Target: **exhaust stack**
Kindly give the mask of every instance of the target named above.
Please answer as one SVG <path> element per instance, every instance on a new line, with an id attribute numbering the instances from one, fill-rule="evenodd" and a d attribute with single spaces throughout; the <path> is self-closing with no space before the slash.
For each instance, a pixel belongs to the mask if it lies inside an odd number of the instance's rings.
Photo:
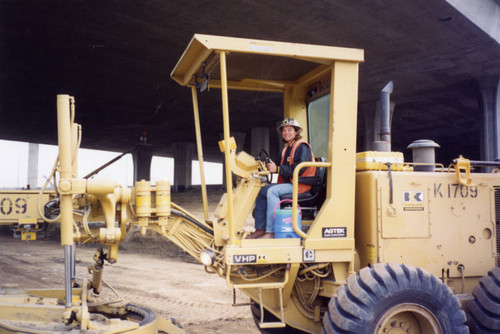
<path id="1" fill-rule="evenodd" d="M 382 90 L 380 94 L 381 115 L 380 118 L 380 141 L 374 141 L 374 147 L 375 151 L 384 152 L 391 152 L 391 140 L 390 117 L 390 95 L 393 91 L 394 86 L 391 80 Z"/>

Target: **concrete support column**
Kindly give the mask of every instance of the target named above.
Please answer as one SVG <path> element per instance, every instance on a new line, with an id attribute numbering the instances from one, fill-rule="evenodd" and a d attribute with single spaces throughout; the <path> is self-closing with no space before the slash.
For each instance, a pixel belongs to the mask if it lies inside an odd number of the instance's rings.
<path id="1" fill-rule="evenodd" d="M 150 146 L 144 145 L 138 145 L 132 155 L 133 156 L 134 174 L 134 182 L 142 180 L 150 180 L 151 163 L 153 154 Z"/>
<path id="2" fill-rule="evenodd" d="M 28 169 L 28 183 L 27 181 L 28 186 L 32 189 L 38 187 L 38 164 L 39 144 L 37 143 L 29 143 Z"/>
<path id="3" fill-rule="evenodd" d="M 493 161 L 497 158 L 500 158 L 500 77 L 484 79 L 479 83 L 483 113 L 481 137 L 481 160 L 489 161 Z"/>
<path id="4" fill-rule="evenodd" d="M 257 157 L 262 149 L 266 151 L 269 155 L 270 154 L 269 147 L 269 128 L 258 127 L 256 128 L 252 128 L 251 131 L 251 150 L 250 148 L 251 154 L 255 157 Z"/>
<path id="5" fill-rule="evenodd" d="M 186 189 L 191 186 L 192 174 L 192 162 L 195 151 L 195 144 L 190 142 L 178 142 L 173 145 L 174 157 L 174 191 L 178 191 Z"/>

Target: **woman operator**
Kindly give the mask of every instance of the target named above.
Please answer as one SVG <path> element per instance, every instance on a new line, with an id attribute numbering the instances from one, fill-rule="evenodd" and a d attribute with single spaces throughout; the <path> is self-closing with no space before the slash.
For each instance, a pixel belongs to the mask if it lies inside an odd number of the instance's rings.
<path id="1" fill-rule="evenodd" d="M 293 172 L 296 166 L 302 162 L 307 161 L 314 161 L 314 157 L 310 145 L 303 140 L 300 134 L 303 130 L 298 121 L 292 118 L 286 118 L 281 123 L 277 130 L 282 135 L 282 140 L 285 145 L 282 151 L 280 163 L 278 167 L 272 160 L 267 165 L 268 170 L 273 173 L 278 173 L 278 183 L 264 186 L 260 191 L 257 197 L 254 217 L 255 219 L 255 232 L 248 237 L 249 239 L 264 238 L 274 238 L 274 222 L 273 213 L 275 206 L 279 203 L 281 195 L 287 194 L 291 194 L 293 190 L 292 183 Z M 299 176 L 314 176 L 316 172 L 316 167 L 309 167 L 301 169 Z M 311 189 L 310 185 L 298 183 L 298 193 L 304 193 Z"/>

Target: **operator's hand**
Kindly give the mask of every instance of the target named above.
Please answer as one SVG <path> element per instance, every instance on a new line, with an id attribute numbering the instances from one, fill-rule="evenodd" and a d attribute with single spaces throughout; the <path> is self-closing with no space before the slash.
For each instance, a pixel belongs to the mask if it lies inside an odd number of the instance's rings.
<path id="1" fill-rule="evenodd" d="M 272 173 L 276 173 L 277 171 L 277 167 L 275 163 L 271 160 L 272 161 L 268 163 L 267 166 L 268 171 L 270 171 Z"/>

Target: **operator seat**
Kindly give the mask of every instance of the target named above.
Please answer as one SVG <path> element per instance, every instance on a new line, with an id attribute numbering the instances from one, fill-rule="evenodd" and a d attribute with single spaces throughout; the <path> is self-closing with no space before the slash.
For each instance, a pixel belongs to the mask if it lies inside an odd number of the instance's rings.
<path id="1" fill-rule="evenodd" d="M 315 176 L 303 177 L 299 177 L 299 182 L 313 186 L 308 192 L 298 194 L 298 205 L 300 206 L 302 213 L 302 219 L 314 219 L 319 209 L 325 200 L 326 178 L 326 167 L 317 167 Z M 287 199 L 292 200 L 292 193 L 280 196 L 281 201 Z M 319 157 L 314 159 L 317 162 L 324 162 L 327 160 L 323 157 Z M 284 207 L 290 207 L 292 202 L 283 202 L 281 206 Z"/>

